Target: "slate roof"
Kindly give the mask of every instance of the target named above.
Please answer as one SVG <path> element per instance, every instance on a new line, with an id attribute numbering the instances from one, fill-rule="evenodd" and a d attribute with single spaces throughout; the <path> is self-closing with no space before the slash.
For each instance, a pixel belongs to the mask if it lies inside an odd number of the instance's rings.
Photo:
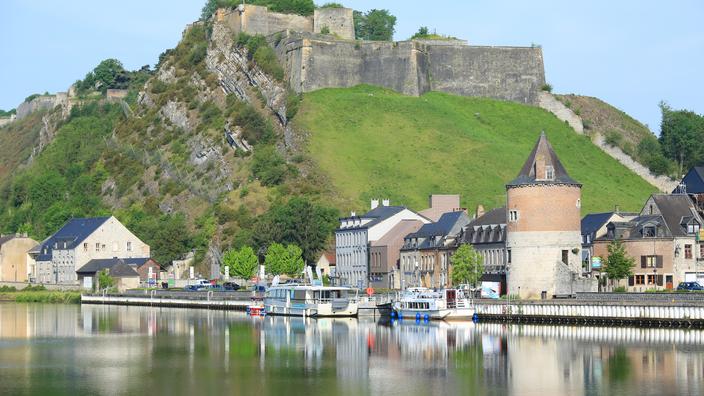
<path id="1" fill-rule="evenodd" d="M 607 212 L 603 213 L 598 213 L 588 214 L 582 218 L 581 223 L 581 234 L 584 235 L 593 234 L 606 224 L 609 220 L 614 214 L 614 212 Z"/>
<path id="2" fill-rule="evenodd" d="M 458 233 L 460 228 L 468 223 L 469 219 L 467 215 L 464 211 L 456 211 L 442 214 L 438 221 L 433 223 L 424 224 L 419 230 L 414 233 L 409 234 L 406 238 L 412 238 L 416 237 L 420 238 L 424 238 L 436 236 L 445 236 L 449 234 L 454 230 Z"/>
<path id="3" fill-rule="evenodd" d="M 125 266 L 131 269 L 133 273 L 138 274 L 133 270 L 147 262 L 151 258 L 112 258 L 108 259 L 93 259 L 77 270 L 76 273 L 81 274 L 94 274 L 103 270 L 104 269 L 110 269 L 110 276 L 119 276 L 114 274 L 115 268 L 121 268 L 121 266 Z M 125 276 L 134 276 L 128 271 L 122 269 L 120 273 L 125 273 Z"/>
<path id="4" fill-rule="evenodd" d="M 554 151 L 543 131 L 530 154 L 516 178 L 507 184 L 507 187 L 512 187 L 524 185 L 547 184 L 563 184 L 579 186 L 582 185 L 570 177 Z M 554 178 L 551 180 L 543 180 L 536 177 L 535 170 L 535 164 L 537 160 L 544 160 L 546 165 L 551 165 L 554 170 Z"/>
<path id="5" fill-rule="evenodd" d="M 462 243 L 478 244 L 487 243 L 504 243 L 506 236 L 506 207 L 501 207 L 490 210 L 483 215 L 473 220 L 464 227 L 464 232 L 462 238 Z"/>
<path id="6" fill-rule="evenodd" d="M 343 230 L 370 228 L 379 223 L 397 214 L 406 209 L 406 207 L 402 206 L 385 206 L 381 205 L 374 209 L 373 209 L 358 218 L 365 219 L 371 219 L 371 221 L 357 227 L 347 227 Z"/>
<path id="7" fill-rule="evenodd" d="M 700 225 L 702 222 L 698 215 L 689 196 L 682 194 L 674 194 L 670 195 L 660 194 L 654 194 L 652 197 L 673 236 L 686 236 L 687 232 L 686 225 L 682 225 L 685 217 L 696 218 Z"/>
<path id="8" fill-rule="evenodd" d="M 700 194 L 704 193 L 704 166 L 697 166 L 690 169 L 683 179 L 681 184 L 686 184 L 686 192 L 689 194 Z M 679 192 L 679 186 L 672 192 L 674 193 Z"/>
<path id="9" fill-rule="evenodd" d="M 34 249 L 29 252 L 38 252 L 40 253 L 36 260 L 39 261 L 47 261 L 51 260 L 53 250 L 55 243 L 59 243 L 61 249 L 73 249 L 94 232 L 111 217 L 82 218 L 75 218 L 68 221 L 61 229 L 41 243 L 39 249 Z M 66 247 L 64 248 L 64 242 L 66 242 Z"/>
<path id="10" fill-rule="evenodd" d="M 628 221 L 615 222 L 610 222 L 607 227 L 614 232 L 616 239 L 640 239 L 644 238 L 642 231 L 644 226 L 648 224 L 652 224 L 656 226 L 656 238 L 671 238 L 672 234 L 666 223 L 662 215 L 640 215 Z M 608 234 L 596 240 L 609 240 L 614 239 L 608 235 Z"/>

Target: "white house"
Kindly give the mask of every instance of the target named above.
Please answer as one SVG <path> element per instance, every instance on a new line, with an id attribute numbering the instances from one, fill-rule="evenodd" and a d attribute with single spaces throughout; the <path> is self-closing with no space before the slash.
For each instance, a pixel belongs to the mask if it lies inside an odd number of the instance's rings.
<path id="1" fill-rule="evenodd" d="M 76 271 L 92 259 L 127 258 L 150 258 L 150 247 L 137 237 L 113 216 L 92 218 L 75 218 L 70 220 L 58 231 L 29 252 L 36 262 L 36 283 L 46 283 L 75 284 L 78 280 Z"/>

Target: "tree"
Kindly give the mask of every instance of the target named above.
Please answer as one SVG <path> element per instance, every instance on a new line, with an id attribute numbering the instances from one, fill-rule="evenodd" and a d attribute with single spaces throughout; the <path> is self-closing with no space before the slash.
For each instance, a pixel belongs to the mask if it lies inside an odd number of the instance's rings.
<path id="1" fill-rule="evenodd" d="M 276 203 L 266 214 L 259 217 L 255 229 L 254 237 L 257 247 L 269 246 L 273 242 L 297 245 L 302 251 L 304 261 L 310 263 L 316 259 L 316 254 L 325 248 L 328 239 L 337 225 L 338 213 L 336 209 L 311 202 L 308 197 L 294 197 L 283 203 Z"/>
<path id="2" fill-rule="evenodd" d="M 471 284 L 475 287 L 484 270 L 482 257 L 470 244 L 462 244 L 450 258 L 452 266 L 452 281 L 454 285 L 463 284 Z"/>
<path id="3" fill-rule="evenodd" d="M 235 277 L 247 279 L 251 278 L 256 272 L 258 265 L 258 259 L 253 249 L 248 246 L 244 246 L 238 250 L 234 249 L 227 250 L 223 256 L 223 264 L 229 267 L 229 275 Z"/>
<path id="4" fill-rule="evenodd" d="M 294 244 L 284 245 L 278 243 L 274 243 L 268 247 L 265 259 L 265 265 L 268 272 L 273 275 L 286 274 L 292 276 L 299 274 L 303 271 L 304 263 L 301 256 L 302 252 L 300 248 Z"/>
<path id="5" fill-rule="evenodd" d="M 633 271 L 632 270 L 635 263 L 634 258 L 628 256 L 622 242 L 618 240 L 613 240 L 608 246 L 608 257 L 604 266 L 604 271 L 610 279 L 620 280 L 633 275 Z"/>
<path id="6" fill-rule="evenodd" d="M 677 162 L 679 166 L 679 176 L 687 169 L 704 162 L 704 147 L 701 143 L 704 139 L 704 117 L 693 112 L 684 110 L 674 111 L 665 103 L 661 101 L 660 106 L 662 113 L 661 132 L 659 140 L 664 154 L 669 158 Z"/>
<path id="7" fill-rule="evenodd" d="M 429 36 L 429 31 L 428 27 L 425 26 L 421 26 L 418 30 L 411 38 L 411 39 L 420 38 L 425 38 Z"/>
<path id="8" fill-rule="evenodd" d="M 390 14 L 388 10 L 372 9 L 365 14 L 358 11 L 353 12 L 355 31 L 356 39 L 382 41 L 392 41 L 395 30 L 396 17 Z"/>
<path id="9" fill-rule="evenodd" d="M 109 275 L 109 271 L 107 269 L 101 270 L 98 275 L 98 285 L 96 285 L 96 288 L 101 289 L 105 289 L 113 287 L 115 283 L 115 280 Z"/>

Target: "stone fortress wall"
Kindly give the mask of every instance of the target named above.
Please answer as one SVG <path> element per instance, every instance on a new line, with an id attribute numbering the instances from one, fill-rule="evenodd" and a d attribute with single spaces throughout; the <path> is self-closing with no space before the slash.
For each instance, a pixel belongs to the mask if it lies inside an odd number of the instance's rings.
<path id="1" fill-rule="evenodd" d="M 438 91 L 465 96 L 487 97 L 535 105 L 545 80 L 542 50 L 538 47 L 498 47 L 469 45 L 463 40 L 419 40 L 395 42 L 354 40 L 353 10 L 344 8 L 317 9 L 313 16 L 306 17 L 269 12 L 266 7 L 247 5 L 232 10 L 218 9 L 215 22 L 225 23 L 232 31 L 267 35 L 285 69 L 289 84 L 297 92 L 308 92 L 324 88 L 349 87 L 361 84 L 377 85 L 408 95 L 418 96 L 430 91 Z M 326 25 L 332 35 L 316 34 Z"/>

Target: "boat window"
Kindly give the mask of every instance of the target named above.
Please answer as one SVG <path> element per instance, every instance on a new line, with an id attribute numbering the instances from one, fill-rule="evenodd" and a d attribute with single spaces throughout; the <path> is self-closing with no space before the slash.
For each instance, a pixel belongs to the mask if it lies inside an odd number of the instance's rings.
<path id="1" fill-rule="evenodd" d="M 305 301 L 306 297 L 306 291 L 304 290 L 294 290 L 293 293 L 293 298 L 291 299 Z"/>

